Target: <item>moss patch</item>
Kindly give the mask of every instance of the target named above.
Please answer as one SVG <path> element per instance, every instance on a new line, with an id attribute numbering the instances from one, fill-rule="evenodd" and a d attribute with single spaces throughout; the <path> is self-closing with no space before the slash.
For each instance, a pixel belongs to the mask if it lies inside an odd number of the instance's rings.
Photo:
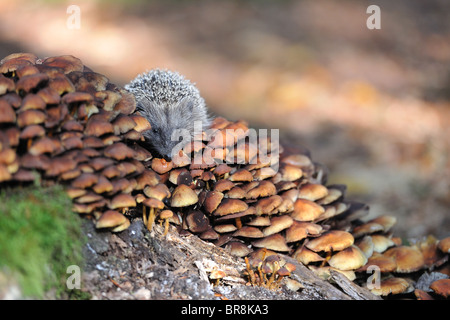
<path id="1" fill-rule="evenodd" d="M 66 278 L 71 275 L 66 273 L 68 265 L 77 265 L 82 267 L 82 246 L 85 241 L 81 232 L 81 218 L 71 210 L 71 202 L 60 185 L 47 188 L 38 187 L 1 191 L 0 196 L 0 270 L 4 270 L 15 275 L 25 297 L 40 298 L 44 297 L 44 292 L 54 288 L 57 297 L 65 292 L 71 295 L 66 286 Z"/>

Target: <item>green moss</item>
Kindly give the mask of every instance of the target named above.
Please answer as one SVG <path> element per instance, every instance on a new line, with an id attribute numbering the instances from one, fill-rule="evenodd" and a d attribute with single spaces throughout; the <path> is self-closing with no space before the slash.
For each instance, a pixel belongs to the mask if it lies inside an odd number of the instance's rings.
<path id="1" fill-rule="evenodd" d="M 57 296 L 65 292 L 70 295 L 66 286 L 66 278 L 71 275 L 66 273 L 68 265 L 77 265 L 82 267 L 82 248 L 84 241 L 81 231 L 81 219 L 71 211 L 71 202 L 60 185 L 48 188 L 36 187 L 23 189 L 17 188 L 0 192 L 0 270 L 5 269 L 14 274 L 17 278 L 23 293 L 25 297 L 42 298 L 47 290 L 55 288 Z"/>

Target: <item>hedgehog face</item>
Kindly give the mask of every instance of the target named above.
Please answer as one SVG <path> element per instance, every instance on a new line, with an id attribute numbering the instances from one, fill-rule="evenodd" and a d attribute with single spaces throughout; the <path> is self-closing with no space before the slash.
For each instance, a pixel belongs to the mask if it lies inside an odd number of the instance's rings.
<path id="1" fill-rule="evenodd" d="M 194 132 L 194 122 L 199 120 L 198 116 L 195 111 L 195 106 L 193 101 L 188 98 L 182 98 L 179 102 L 174 104 L 170 103 L 157 102 L 146 100 L 139 102 L 137 108 L 140 113 L 149 120 L 152 129 L 145 132 L 144 136 L 151 147 L 157 154 L 167 160 L 171 160 L 172 156 L 178 149 L 176 147 L 181 146 L 189 142 Z"/>

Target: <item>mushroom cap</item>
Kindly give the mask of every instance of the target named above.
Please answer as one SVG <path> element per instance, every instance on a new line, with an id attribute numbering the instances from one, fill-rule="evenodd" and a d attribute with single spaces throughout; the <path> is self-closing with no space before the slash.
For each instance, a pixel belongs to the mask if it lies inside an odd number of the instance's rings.
<path id="1" fill-rule="evenodd" d="M 160 183 L 154 186 L 146 186 L 144 189 L 144 194 L 149 197 L 154 198 L 155 198 L 162 201 L 166 198 L 171 196 L 171 194 L 169 188 L 164 184 Z"/>
<path id="2" fill-rule="evenodd" d="M 370 222 L 378 223 L 379 224 L 383 226 L 383 230 L 384 232 L 388 232 L 395 224 L 397 222 L 397 218 L 393 216 L 385 215 L 381 215 L 383 216 L 380 216 L 371 220 Z"/>
<path id="3" fill-rule="evenodd" d="M 257 238 L 262 238 L 265 236 L 264 235 L 261 230 L 255 227 L 247 226 L 244 226 L 238 230 L 232 235 L 236 237 Z"/>
<path id="4" fill-rule="evenodd" d="M 361 225 L 354 228 L 352 232 L 354 236 L 354 237 L 358 237 L 377 232 L 385 230 L 384 229 L 384 228 L 381 224 L 374 222 L 368 222 L 366 223 Z"/>
<path id="5" fill-rule="evenodd" d="M 194 210 L 189 213 L 186 217 L 186 222 L 188 227 L 191 232 L 197 233 L 201 233 L 206 231 L 211 228 L 210 227 L 209 219 L 202 212 L 198 210 Z"/>
<path id="6" fill-rule="evenodd" d="M 125 208 L 134 207 L 136 206 L 136 202 L 134 198 L 134 197 L 129 194 L 124 193 L 120 193 L 112 198 L 109 204 L 109 208 L 112 209 Z"/>
<path id="7" fill-rule="evenodd" d="M 172 211 L 170 210 L 165 210 L 161 211 L 159 215 L 160 219 L 170 219 L 174 215 Z"/>
<path id="8" fill-rule="evenodd" d="M 372 293 L 376 295 L 387 296 L 390 294 L 399 294 L 404 292 L 408 289 L 410 285 L 408 281 L 402 278 L 396 277 L 392 277 L 381 281 L 379 287 L 376 286 L 370 290 Z"/>
<path id="9" fill-rule="evenodd" d="M 82 173 L 80 176 L 75 179 L 72 183 L 72 187 L 77 188 L 84 189 L 92 186 L 98 182 L 98 177 L 96 174 L 90 173 Z"/>
<path id="10" fill-rule="evenodd" d="M 232 255 L 238 257 L 244 257 L 251 253 L 253 251 L 248 246 L 241 242 L 236 241 L 232 241 L 228 243 L 227 243 L 225 247 L 225 250 L 230 252 L 231 254 Z"/>
<path id="11" fill-rule="evenodd" d="M 446 253 L 450 253 L 450 237 L 446 237 L 448 238 L 441 239 L 438 244 L 438 248 L 443 252 Z"/>
<path id="12" fill-rule="evenodd" d="M 244 211 L 248 209 L 248 205 L 244 201 L 237 199 L 224 199 L 214 212 L 215 217 L 216 216 L 222 216 L 240 212 Z"/>
<path id="13" fill-rule="evenodd" d="M 232 232 L 237 230 L 237 227 L 233 224 L 219 224 L 214 226 L 214 230 L 219 233 L 225 233 Z"/>
<path id="14" fill-rule="evenodd" d="M 87 123 L 84 131 L 85 135 L 99 137 L 107 134 L 114 133 L 114 129 L 112 124 L 110 122 L 96 118 L 90 118 Z"/>
<path id="15" fill-rule="evenodd" d="M 263 229 L 263 232 L 264 236 L 268 236 L 279 232 L 292 226 L 293 222 L 294 222 L 292 218 L 291 217 L 287 215 L 283 215 L 283 216 L 272 217 L 270 221 L 271 225 Z"/>
<path id="16" fill-rule="evenodd" d="M 161 200 L 154 198 L 148 198 L 142 201 L 143 205 L 144 205 L 150 208 L 162 209 L 164 208 L 164 204 Z"/>
<path id="17" fill-rule="evenodd" d="M 184 184 L 180 184 L 182 185 L 177 186 L 172 193 L 171 200 L 171 206 L 174 207 L 184 207 L 192 205 L 197 203 L 198 201 L 198 197 L 196 193 L 190 188 Z"/>
<path id="18" fill-rule="evenodd" d="M 0 99 L 0 123 L 14 123 L 16 120 L 16 114 L 13 109 L 11 105 L 6 101 L 2 99 Z"/>
<path id="19" fill-rule="evenodd" d="M 291 250 L 290 249 L 287 245 L 285 240 L 284 237 L 279 234 L 274 234 L 259 240 L 258 240 L 252 243 L 253 246 L 260 248 L 265 248 L 271 250 L 282 252 L 288 252 Z"/>
<path id="20" fill-rule="evenodd" d="M 269 197 L 260 199 L 255 206 L 257 215 L 268 214 L 272 213 L 282 202 L 284 200 L 278 195 L 274 195 Z"/>
<path id="21" fill-rule="evenodd" d="M 212 280 L 221 279 L 226 276 L 225 272 L 220 270 L 215 269 L 214 271 L 213 269 L 209 276 L 210 279 Z"/>
<path id="22" fill-rule="evenodd" d="M 312 262 L 316 262 L 325 260 L 325 259 L 315 252 L 303 246 L 301 246 L 294 252 L 293 256 L 295 259 L 305 265 L 307 265 Z"/>
<path id="23" fill-rule="evenodd" d="M 391 257 L 395 259 L 397 267 L 395 271 L 401 273 L 407 273 L 416 271 L 422 268 L 425 263 L 424 258 L 422 254 L 418 249 L 414 247 L 404 246 L 400 246 L 398 247 L 390 248 L 383 254 L 387 257 Z"/>
<path id="24" fill-rule="evenodd" d="M 96 227 L 97 229 L 104 228 L 111 228 L 116 227 L 125 223 L 127 219 L 128 220 L 124 215 L 114 210 L 106 210 L 97 221 L 96 223 Z"/>
<path id="25" fill-rule="evenodd" d="M 372 242 L 374 246 L 373 250 L 376 252 L 382 253 L 383 252 L 388 248 L 394 246 L 395 244 L 391 239 L 383 235 L 376 234 L 378 235 L 373 235 L 371 236 Z"/>
<path id="26" fill-rule="evenodd" d="M 112 158 L 116 160 L 123 160 L 127 158 L 133 158 L 134 156 L 134 151 L 122 142 L 117 142 L 105 148 L 104 153 L 105 156 Z"/>
<path id="27" fill-rule="evenodd" d="M 267 197 L 275 195 L 277 192 L 275 185 L 271 182 L 266 180 L 262 180 L 264 181 L 259 182 L 258 186 L 255 187 L 247 191 L 246 198 L 249 199 L 255 199 L 263 197 Z"/>
<path id="28" fill-rule="evenodd" d="M 332 230 L 310 241 L 306 245 L 306 247 L 316 252 L 323 251 L 339 251 L 351 246 L 354 242 L 354 238 L 349 232 L 337 230 Z"/>
<path id="29" fill-rule="evenodd" d="M 302 199 L 297 199 L 294 204 L 294 210 L 291 214 L 292 218 L 297 221 L 312 221 L 316 219 L 325 212 L 324 208 L 316 203 L 308 200 Z"/>
<path id="30" fill-rule="evenodd" d="M 253 180 L 253 176 L 252 175 L 248 170 L 244 169 L 239 169 L 229 177 L 229 180 L 235 182 L 249 182 Z"/>
<path id="31" fill-rule="evenodd" d="M 430 287 L 435 293 L 447 298 L 450 296 L 450 279 L 441 279 L 434 281 L 430 286 Z"/>
<path id="32" fill-rule="evenodd" d="M 394 258 L 385 256 L 377 253 L 370 257 L 365 265 L 357 270 L 362 272 L 367 270 L 372 266 L 376 266 L 379 268 L 380 272 L 386 273 L 395 271 L 397 266 Z"/>
<path id="33" fill-rule="evenodd" d="M 270 218 L 267 216 L 258 216 L 246 223 L 246 225 L 258 227 L 266 226 L 270 226 L 271 222 L 270 223 Z"/>
<path id="34" fill-rule="evenodd" d="M 165 159 L 159 158 L 153 158 L 152 160 L 151 167 L 153 170 L 160 174 L 163 174 L 170 171 L 173 167 L 173 162 L 171 161 L 166 161 Z"/>
<path id="35" fill-rule="evenodd" d="M 320 225 L 308 222 L 303 222 L 293 221 L 293 223 L 286 231 L 286 240 L 288 243 L 293 242 L 299 241 L 305 238 L 309 235 L 313 235 L 315 236 L 319 235 L 322 231 L 324 229 Z"/>
<path id="36" fill-rule="evenodd" d="M 328 260 L 328 264 L 333 267 L 340 270 L 354 270 L 359 268 L 366 264 L 368 260 L 364 253 L 363 253 L 357 246 L 353 245 L 335 254 Z"/>
<path id="37" fill-rule="evenodd" d="M 303 185 L 299 188 L 299 192 L 298 197 L 302 199 L 310 200 L 311 201 L 315 201 L 320 199 L 323 198 L 328 195 L 328 189 L 324 186 L 320 184 L 306 183 L 308 184 Z"/>
<path id="38" fill-rule="evenodd" d="M 222 192 L 216 191 L 208 191 L 206 194 L 205 200 L 203 204 L 203 205 L 205 209 L 208 213 L 213 213 L 217 208 L 221 202 L 224 196 Z"/>

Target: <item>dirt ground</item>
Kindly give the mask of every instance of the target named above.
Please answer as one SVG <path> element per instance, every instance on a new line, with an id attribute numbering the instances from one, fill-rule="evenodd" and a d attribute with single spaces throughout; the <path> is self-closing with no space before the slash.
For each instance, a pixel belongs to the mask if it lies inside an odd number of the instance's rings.
<path id="1" fill-rule="evenodd" d="M 348 197 L 369 203 L 372 215 L 389 214 L 397 216 L 399 221 L 395 232 L 405 238 L 418 237 L 433 234 L 439 238 L 450 236 L 450 162 L 449 158 L 450 98 L 450 3 L 444 0 L 420 1 L 374 1 L 381 9 L 381 30 L 369 30 L 366 26 L 368 4 L 360 1 L 250 1 L 155 1 L 113 2 L 91 1 L 0 1 L 0 53 L 2 57 L 16 51 L 31 51 L 42 57 L 72 53 L 94 69 L 109 76 L 113 82 L 124 84 L 140 72 L 157 67 L 177 70 L 196 83 L 213 113 L 235 119 L 245 119 L 254 127 L 279 129 L 283 141 L 303 145 L 310 149 L 315 160 L 326 165 L 330 169 L 329 182 L 348 184 Z M 67 9 L 72 3 L 80 8 L 80 27 L 74 29 L 66 24 L 71 14 Z"/>

